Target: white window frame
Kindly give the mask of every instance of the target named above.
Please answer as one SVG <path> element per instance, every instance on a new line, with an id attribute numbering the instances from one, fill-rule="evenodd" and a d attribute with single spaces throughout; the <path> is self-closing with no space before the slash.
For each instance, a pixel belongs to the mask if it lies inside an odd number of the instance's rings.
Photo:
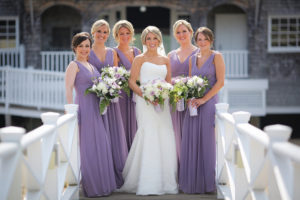
<path id="1" fill-rule="evenodd" d="M 16 16 L 0 16 L 0 20 L 2 21 L 4 20 L 6 21 L 15 20 L 15 29 L 16 47 L 14 48 L 18 48 L 20 46 L 19 39 L 19 18 Z"/>
<path id="2" fill-rule="evenodd" d="M 268 52 L 273 53 L 285 53 L 292 52 L 290 53 L 300 52 L 300 45 L 298 44 L 300 41 L 300 15 L 269 15 L 268 18 Z M 289 34 L 291 33 L 289 30 L 289 19 L 291 19 L 292 18 L 296 18 L 296 32 L 295 30 L 296 39 L 295 37 L 296 46 L 280 46 L 276 47 L 272 46 L 272 36 L 271 38 L 272 32 L 272 20 L 274 19 L 278 19 L 280 22 L 280 19 L 286 19 L 288 20 L 287 27 L 287 31 L 284 32 L 287 33 L 287 37 L 286 39 L 288 44 L 290 39 Z M 278 30 L 277 33 L 281 34 L 281 30 Z M 280 43 L 280 38 L 277 38 L 278 42 Z"/>

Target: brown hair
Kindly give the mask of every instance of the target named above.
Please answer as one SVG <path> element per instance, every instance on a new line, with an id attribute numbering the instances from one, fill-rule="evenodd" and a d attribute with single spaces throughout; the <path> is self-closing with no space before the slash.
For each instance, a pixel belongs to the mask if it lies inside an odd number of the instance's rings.
<path id="1" fill-rule="evenodd" d="M 195 33 L 194 39 L 197 44 L 197 40 L 199 33 L 203 34 L 208 41 L 212 44 L 214 41 L 214 35 L 213 33 L 209 28 L 205 27 L 201 27 L 197 29 Z"/>
<path id="2" fill-rule="evenodd" d="M 73 36 L 72 40 L 72 44 L 71 49 L 72 47 L 73 52 L 75 52 L 75 48 L 78 46 L 84 41 L 88 39 L 90 42 L 90 47 L 92 43 L 92 41 L 90 35 L 88 32 L 80 32 Z"/>

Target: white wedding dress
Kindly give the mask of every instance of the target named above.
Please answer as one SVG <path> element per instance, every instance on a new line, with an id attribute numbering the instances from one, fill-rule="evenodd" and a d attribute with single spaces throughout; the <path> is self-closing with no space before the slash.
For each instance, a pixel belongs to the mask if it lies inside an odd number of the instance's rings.
<path id="1" fill-rule="evenodd" d="M 162 112 L 156 112 L 152 104 L 148 104 L 142 97 L 136 96 L 136 116 L 138 125 L 138 129 L 132 145 L 123 171 L 124 183 L 120 190 L 124 192 L 135 193 L 138 195 L 150 195 L 173 194 L 178 193 L 177 174 L 177 164 L 175 140 L 170 113 L 169 105 L 166 101 Z M 140 74 L 140 81 L 142 85 L 150 81 L 156 79 L 160 79 L 165 80 L 167 72 L 166 65 L 158 65 L 148 62 L 144 62 L 141 67 Z"/>

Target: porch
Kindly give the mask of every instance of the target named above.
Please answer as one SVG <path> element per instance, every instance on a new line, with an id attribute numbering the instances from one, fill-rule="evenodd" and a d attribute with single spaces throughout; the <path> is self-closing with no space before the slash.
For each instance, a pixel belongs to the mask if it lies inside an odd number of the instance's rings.
<path id="1" fill-rule="evenodd" d="M 21 65 L 15 65 L 24 59 L 24 49 L 22 47 L 13 51 L 10 49 L 6 51 L 2 49 L 0 52 L 0 113 L 6 114 L 6 124 L 10 125 L 10 115 L 37 117 L 43 112 L 49 110 L 55 110 L 59 112 L 63 112 L 63 105 L 65 104 L 64 83 L 64 72 L 67 66 L 74 58 L 73 52 L 69 51 L 42 51 L 40 55 L 41 57 L 41 69 L 25 68 Z M 268 88 L 268 79 L 252 79 L 248 77 L 248 51 L 244 50 L 232 50 L 230 51 L 222 51 L 224 57 L 226 68 L 226 82 L 225 86 L 220 94 L 220 102 L 225 102 L 231 104 L 230 112 L 241 110 L 249 111 L 255 116 L 262 116 L 266 114 L 266 97 L 265 93 Z"/>

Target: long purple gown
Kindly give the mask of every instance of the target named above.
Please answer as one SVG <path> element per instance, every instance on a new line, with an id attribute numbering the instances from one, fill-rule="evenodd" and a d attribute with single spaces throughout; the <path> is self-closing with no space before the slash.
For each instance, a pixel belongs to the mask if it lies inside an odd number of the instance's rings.
<path id="1" fill-rule="evenodd" d="M 128 155 L 128 150 L 126 140 L 123 123 L 120 110 L 119 103 L 111 103 L 107 109 L 107 113 L 103 116 L 104 122 L 105 127 L 108 133 L 109 133 L 112 151 L 114 167 L 115 174 L 117 186 L 119 189 L 123 185 L 124 181 L 122 176 L 122 172 L 125 164 L 126 159 Z M 96 67 L 99 72 L 101 72 L 102 67 L 113 66 L 113 49 L 109 48 L 107 50 L 105 61 L 101 62 L 99 58 L 96 55 L 93 50 L 90 53 L 89 58 L 89 62 Z"/>
<path id="2" fill-rule="evenodd" d="M 129 150 L 132 144 L 135 134 L 137 130 L 137 125 L 135 107 L 135 102 L 133 102 L 132 97 L 133 93 L 131 90 L 130 95 L 132 96 L 128 97 L 127 94 L 123 91 L 122 90 L 121 97 L 119 103 L 121 111 L 122 118 L 125 132 L 128 150 Z M 127 70 L 131 69 L 132 62 L 131 64 L 130 62 L 120 49 L 116 48 L 115 49 L 116 50 L 120 60 L 119 62 L 119 66 L 123 65 Z M 134 53 L 134 57 L 138 55 L 139 55 L 139 50 L 135 47 L 133 47 Z"/>
<path id="3" fill-rule="evenodd" d="M 75 88 L 76 92 L 75 103 L 79 105 L 78 114 L 79 133 L 81 166 L 80 166 L 82 178 L 82 186 L 84 195 L 88 197 L 104 196 L 109 195 L 112 191 L 116 189 L 116 183 L 113 168 L 113 164 L 111 148 L 109 139 L 105 128 L 104 123 L 99 111 L 99 98 L 94 94 L 90 94 L 84 95 L 84 93 L 87 88 L 92 86 L 92 77 L 98 77 L 99 75 L 98 71 L 94 68 L 93 74 L 79 62 L 75 61 L 79 67 L 79 71 L 76 76 L 75 81 Z"/>
<path id="4" fill-rule="evenodd" d="M 179 177 L 179 186 L 182 191 L 186 193 L 199 193 L 214 192 L 216 188 L 215 183 L 216 150 L 214 125 L 215 121 L 215 105 L 218 100 L 217 94 L 204 104 L 198 107 L 197 111 L 199 115 L 192 117 L 190 115 L 187 111 L 183 122 L 181 150 L 180 170 Z M 215 66 L 213 63 L 215 53 L 214 52 L 198 70 L 196 63 L 196 56 L 192 56 L 192 75 L 200 75 L 208 77 L 210 89 L 216 82 L 216 73 Z M 210 90 L 208 89 L 206 93 Z"/>
<path id="5" fill-rule="evenodd" d="M 176 52 L 176 50 L 171 51 L 170 54 L 170 64 L 172 73 L 172 77 L 183 76 L 188 76 L 189 64 L 189 60 L 190 56 L 194 55 L 200 49 L 196 49 L 182 62 L 180 61 L 178 56 Z M 182 125 L 186 110 L 186 109 L 183 111 L 171 111 L 171 114 L 173 125 L 175 136 L 176 144 L 176 148 L 178 159 L 179 161 L 180 159 L 180 149 L 181 145 L 182 129 Z"/>

